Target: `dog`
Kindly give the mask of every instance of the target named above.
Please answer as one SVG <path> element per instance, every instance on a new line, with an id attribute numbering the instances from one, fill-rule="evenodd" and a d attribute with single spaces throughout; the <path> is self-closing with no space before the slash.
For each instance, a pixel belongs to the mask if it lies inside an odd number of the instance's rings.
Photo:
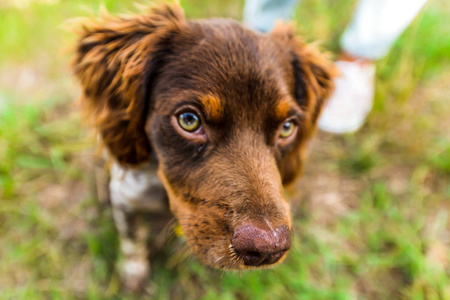
<path id="1" fill-rule="evenodd" d="M 333 89 L 334 66 L 326 57 L 294 35 L 290 25 L 278 24 L 270 34 L 259 33 L 245 28 L 236 21 L 226 19 L 186 20 L 182 9 L 176 4 L 165 4 L 152 8 L 148 13 L 88 21 L 81 30 L 73 62 L 74 72 L 82 87 L 81 104 L 88 113 L 112 160 L 110 190 L 114 218 L 118 229 L 123 260 L 123 280 L 129 288 L 134 289 L 145 284 L 149 269 L 146 244 L 148 234 L 143 212 L 163 210 L 168 197 L 170 209 L 180 225 L 191 250 L 204 264 L 224 270 L 244 270 L 274 266 L 285 258 L 291 244 L 291 221 L 289 204 L 284 196 L 283 187 L 292 182 L 301 171 L 308 143 L 315 131 L 317 120 L 323 106 Z"/>

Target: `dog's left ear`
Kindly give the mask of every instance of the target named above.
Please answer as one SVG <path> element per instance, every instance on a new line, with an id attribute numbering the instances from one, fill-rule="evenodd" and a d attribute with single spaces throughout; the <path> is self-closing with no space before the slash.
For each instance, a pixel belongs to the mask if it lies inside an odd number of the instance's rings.
<path id="1" fill-rule="evenodd" d="M 295 36 L 294 31 L 290 25 L 278 23 L 273 31 L 270 35 L 274 39 L 287 51 L 290 58 L 294 86 L 293 91 L 296 101 L 305 113 L 302 127 L 301 137 L 298 148 L 294 149 L 286 155 L 282 165 L 282 173 L 283 183 L 286 184 L 290 182 L 301 172 L 302 164 L 307 148 L 308 143 L 315 131 L 318 118 L 326 101 L 333 91 L 334 87 L 333 79 L 338 73 L 336 68 L 332 62 L 323 54 L 318 51 L 313 45 L 307 45 L 299 38 Z"/>

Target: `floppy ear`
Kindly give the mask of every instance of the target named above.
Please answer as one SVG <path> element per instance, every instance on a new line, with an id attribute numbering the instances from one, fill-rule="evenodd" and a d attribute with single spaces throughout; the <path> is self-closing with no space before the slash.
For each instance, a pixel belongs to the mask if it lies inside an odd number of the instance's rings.
<path id="1" fill-rule="evenodd" d="M 333 79 L 338 73 L 333 63 L 323 54 L 318 51 L 314 46 L 305 44 L 301 39 L 295 36 L 291 26 L 282 23 L 278 23 L 271 35 L 276 40 L 283 45 L 283 48 L 288 50 L 291 61 L 291 66 L 294 85 L 293 91 L 296 101 L 305 113 L 304 123 L 301 129 L 301 138 L 298 142 L 298 146 L 287 154 L 282 164 L 282 176 L 284 185 L 291 182 L 301 171 L 304 158 L 307 151 L 308 143 L 315 131 L 318 118 L 326 101 L 333 91 L 334 87 Z"/>
<path id="2" fill-rule="evenodd" d="M 164 62 L 164 57 L 167 53 L 169 40 L 173 33 L 180 31 L 185 21 L 183 11 L 177 6 L 164 5 L 152 9 L 149 13 L 125 17 L 106 17 L 96 21 L 91 21 L 84 25 L 81 31 L 75 56 L 72 63 L 73 69 L 81 84 L 83 91 L 81 98 L 81 103 L 98 130 L 102 140 L 114 157 L 123 165 L 136 165 L 150 159 L 151 153 L 151 145 L 145 132 L 145 125 L 150 103 L 149 90 L 152 82 Z"/>

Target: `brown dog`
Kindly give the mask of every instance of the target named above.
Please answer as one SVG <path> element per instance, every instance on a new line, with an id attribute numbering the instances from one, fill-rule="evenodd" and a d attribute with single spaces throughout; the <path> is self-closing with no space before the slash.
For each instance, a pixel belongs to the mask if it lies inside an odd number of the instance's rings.
<path id="1" fill-rule="evenodd" d="M 115 162 L 111 170 L 112 178 L 110 187 L 115 219 L 119 231 L 124 259 L 124 278 L 128 287 L 134 288 L 142 284 L 148 272 L 147 251 L 145 245 L 147 233 L 141 222 L 141 212 L 159 210 L 167 192 L 171 210 L 179 222 L 191 249 L 204 264 L 224 269 L 249 269 L 270 266 L 282 260 L 291 245 L 291 225 L 289 205 L 283 195 L 283 185 L 291 182 L 300 171 L 307 143 L 315 129 L 315 125 L 323 105 L 333 88 L 332 78 L 334 71 L 333 65 L 314 49 L 295 37 L 289 26 L 280 25 L 269 35 L 247 30 L 235 21 L 220 19 L 186 21 L 179 7 L 166 5 L 152 9 L 150 13 L 128 17 L 108 18 L 87 24 L 83 29 L 74 61 L 74 69 L 83 89 L 82 103 L 91 115 L 103 141 Z"/>

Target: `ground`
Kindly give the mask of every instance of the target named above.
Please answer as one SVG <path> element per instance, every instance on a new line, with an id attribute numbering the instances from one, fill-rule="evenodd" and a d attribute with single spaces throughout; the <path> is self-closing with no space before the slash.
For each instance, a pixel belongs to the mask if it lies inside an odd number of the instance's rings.
<path id="1" fill-rule="evenodd" d="M 171 223 L 161 235 L 168 238 L 164 248 L 151 255 L 152 277 L 145 292 L 140 297 L 121 291 L 117 268 L 118 242 L 109 204 L 97 199 L 94 171 L 94 140 L 82 121 L 76 103 L 78 88 L 67 67 L 75 37 L 67 30 L 77 16 L 96 15 L 100 6 L 98 1 L 6 0 L 0 4 L 0 150 L 0 299 L 331 299 L 450 299 L 450 224 L 449 219 L 450 195 L 450 2 L 443 0 L 431 0 L 385 59 L 377 64 L 375 106 L 363 128 L 357 134 L 341 136 L 319 133 L 314 143 L 304 175 L 288 192 L 293 205 L 294 235 L 292 251 L 282 265 L 273 269 L 246 273 L 226 273 L 206 268 L 190 255 L 183 238 L 174 237 Z M 298 32 L 309 41 L 319 40 L 322 48 L 336 53 L 338 37 L 350 18 L 354 1 L 303 0 L 296 14 Z M 227 1 L 185 0 L 180 2 L 189 17 L 241 17 L 242 1 Z M 132 1 L 103 1 L 103 6 L 114 12 L 137 11 Z"/>

